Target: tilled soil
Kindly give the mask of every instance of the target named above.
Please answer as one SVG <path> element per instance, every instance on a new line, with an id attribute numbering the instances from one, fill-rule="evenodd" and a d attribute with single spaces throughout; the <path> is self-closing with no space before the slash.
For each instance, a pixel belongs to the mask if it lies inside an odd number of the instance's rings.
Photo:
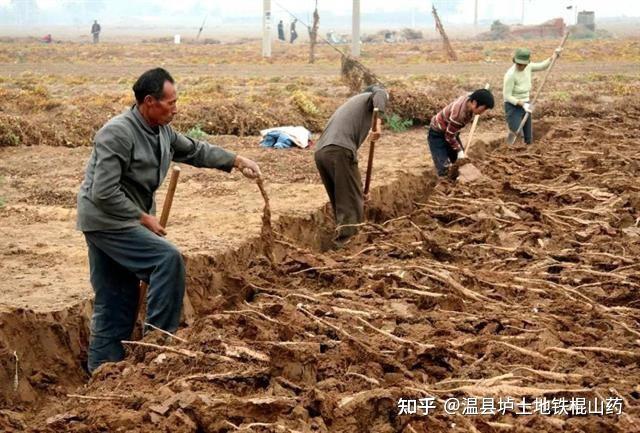
<path id="1" fill-rule="evenodd" d="M 127 343 L 131 353 L 123 363 L 103 365 L 83 389 L 52 404 L 34 419 L 5 411 L 0 420 L 6 431 L 75 432 L 398 432 L 640 432 L 640 293 L 639 255 L 640 187 L 635 183 L 640 157 L 632 136 L 640 125 L 638 104 L 590 123 L 557 118 L 552 129 L 540 124 L 541 139 L 532 147 L 479 142 L 472 161 L 485 176 L 476 182 L 440 181 L 407 215 L 393 215 L 378 202 L 368 213 L 375 216 L 343 250 L 320 252 L 275 231 L 273 249 L 275 265 L 259 254 L 244 272 L 234 276 L 236 297 L 222 299 L 173 340 L 153 333 L 142 342 Z M 469 409 L 475 398 L 516 402 L 503 413 L 474 415 Z M 436 407 L 427 415 L 402 409 L 401 400 L 432 399 Z M 610 403 L 601 415 L 579 409 L 595 399 Z M 464 405 L 454 414 L 444 413 L 444 403 L 458 397 Z M 544 399 L 555 402 L 549 416 L 533 409 Z"/>

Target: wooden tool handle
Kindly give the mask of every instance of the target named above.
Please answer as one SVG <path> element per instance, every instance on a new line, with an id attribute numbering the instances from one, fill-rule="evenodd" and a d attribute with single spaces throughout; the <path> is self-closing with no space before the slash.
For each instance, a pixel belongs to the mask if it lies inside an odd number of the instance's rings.
<path id="1" fill-rule="evenodd" d="M 160 219 L 160 223 L 162 227 L 166 227 L 172 204 L 174 195 L 176 190 L 178 180 L 181 170 L 179 166 L 174 165 L 172 168 L 172 171 L 166 197 L 164 202 L 162 211 Z"/>
<path id="2" fill-rule="evenodd" d="M 538 88 L 534 97 L 532 101 L 532 104 L 536 102 L 540 94 L 553 67 L 558 57 L 554 56 L 549 67 L 546 72 L 541 83 Z M 564 36 L 559 46 L 559 48 L 563 48 L 563 47 L 567 40 L 569 36 L 570 31 L 567 31 Z"/>
<path id="3" fill-rule="evenodd" d="M 474 117 L 467 142 L 467 148 L 464 150 L 467 154 L 472 145 L 473 141 L 472 142 L 479 119 L 480 116 L 476 114 Z M 484 88 L 484 89 L 489 90 L 491 85 L 487 82 Z"/>
<path id="4" fill-rule="evenodd" d="M 372 167 L 374 155 L 375 147 L 375 140 L 371 139 L 370 144 L 368 161 L 366 175 L 365 179 L 364 194 L 365 196 L 369 193 L 371 181 L 372 171 Z M 374 108 L 373 110 L 371 132 L 378 132 L 377 129 L 379 110 L 378 108 Z"/>
<path id="5" fill-rule="evenodd" d="M 375 132 L 377 132 L 377 123 L 379 115 L 379 109 L 374 107 L 372 117 L 372 121 L 371 130 Z"/>

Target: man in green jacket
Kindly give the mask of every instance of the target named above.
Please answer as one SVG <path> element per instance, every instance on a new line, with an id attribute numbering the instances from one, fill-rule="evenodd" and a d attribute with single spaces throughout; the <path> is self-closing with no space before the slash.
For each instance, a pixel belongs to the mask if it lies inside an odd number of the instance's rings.
<path id="1" fill-rule="evenodd" d="M 507 124 L 511 131 L 516 132 L 527 111 L 530 114 L 523 128 L 524 140 L 526 144 L 532 144 L 532 120 L 533 106 L 530 102 L 530 93 L 532 85 L 532 72 L 542 71 L 548 69 L 551 64 L 553 58 L 559 56 L 562 50 L 558 47 L 554 52 L 553 57 L 549 58 L 542 62 L 534 63 L 530 62 L 531 51 L 526 48 L 517 48 L 513 58 L 513 64 L 509 69 L 504 76 L 503 91 L 505 112 Z"/>
<path id="2" fill-rule="evenodd" d="M 78 194 L 77 228 L 83 232 L 88 246 L 91 282 L 95 295 L 88 359 L 88 368 L 91 373 L 102 363 L 123 360 L 124 352 L 121 341 L 130 338 L 136 320 L 139 280 L 149 283 L 147 298 L 147 323 L 172 333 L 178 328 L 185 288 L 185 272 L 183 260 L 177 248 L 164 238 L 166 232 L 155 215 L 155 193 L 167 174 L 171 161 L 181 162 L 198 167 L 215 168 L 229 172 L 235 167 L 250 179 L 260 176 L 260 170 L 255 162 L 204 142 L 194 140 L 173 130 L 169 125 L 176 113 L 177 93 L 173 78 L 161 67 L 144 72 L 133 86 L 136 104 L 126 112 L 109 120 L 95 135 L 93 149 L 86 168 L 85 177 Z"/>

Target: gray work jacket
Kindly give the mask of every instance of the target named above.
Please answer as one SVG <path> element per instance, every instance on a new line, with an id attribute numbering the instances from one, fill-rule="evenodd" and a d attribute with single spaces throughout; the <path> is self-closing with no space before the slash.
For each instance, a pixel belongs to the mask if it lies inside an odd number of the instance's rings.
<path id="1" fill-rule="evenodd" d="M 357 151 L 366 138 L 372 125 L 373 108 L 378 108 L 381 116 L 384 112 L 388 98 L 387 92 L 381 88 L 375 88 L 373 92 L 367 92 L 356 95 L 352 97 L 339 107 L 330 118 L 324 130 L 316 143 L 316 152 L 328 145 L 336 145 L 351 150 L 356 159 Z"/>
<path id="2" fill-rule="evenodd" d="M 92 152 L 86 167 L 85 177 L 77 197 L 78 214 L 77 219 L 77 228 L 82 231 L 114 230 L 138 225 L 140 217 L 144 213 L 155 214 L 155 192 L 164 180 L 172 160 L 198 167 L 216 168 L 228 172 L 232 170 L 235 160 L 235 154 L 204 142 L 194 140 L 175 131 L 169 125 L 159 126 L 156 131 L 148 125 L 135 105 L 129 110 L 107 122 L 95 135 Z"/>

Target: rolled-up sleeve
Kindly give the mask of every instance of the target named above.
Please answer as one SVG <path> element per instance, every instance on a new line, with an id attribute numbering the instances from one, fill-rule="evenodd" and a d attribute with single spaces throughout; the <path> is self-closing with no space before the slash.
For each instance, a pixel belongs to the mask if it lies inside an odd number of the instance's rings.
<path id="1" fill-rule="evenodd" d="M 132 139 L 123 127 L 116 125 L 110 125 L 99 131 L 94 140 L 94 151 L 96 155 L 96 161 L 93 180 L 90 191 L 92 201 L 100 210 L 109 215 L 124 219 L 140 218 L 143 212 L 123 191 L 121 187 L 121 181 L 122 173 L 130 163 L 132 144 Z"/>
<path id="2" fill-rule="evenodd" d="M 535 62 L 530 63 L 531 71 L 535 72 L 542 71 L 548 69 L 551 64 L 552 58 L 547 58 L 547 59 L 541 62 Z"/>
<path id="3" fill-rule="evenodd" d="M 171 146 L 174 152 L 173 157 L 174 161 L 191 165 L 197 167 L 213 168 L 229 172 L 233 169 L 236 157 L 235 153 L 230 152 L 218 146 L 212 145 L 206 142 L 198 141 L 172 130 L 170 132 Z"/>

